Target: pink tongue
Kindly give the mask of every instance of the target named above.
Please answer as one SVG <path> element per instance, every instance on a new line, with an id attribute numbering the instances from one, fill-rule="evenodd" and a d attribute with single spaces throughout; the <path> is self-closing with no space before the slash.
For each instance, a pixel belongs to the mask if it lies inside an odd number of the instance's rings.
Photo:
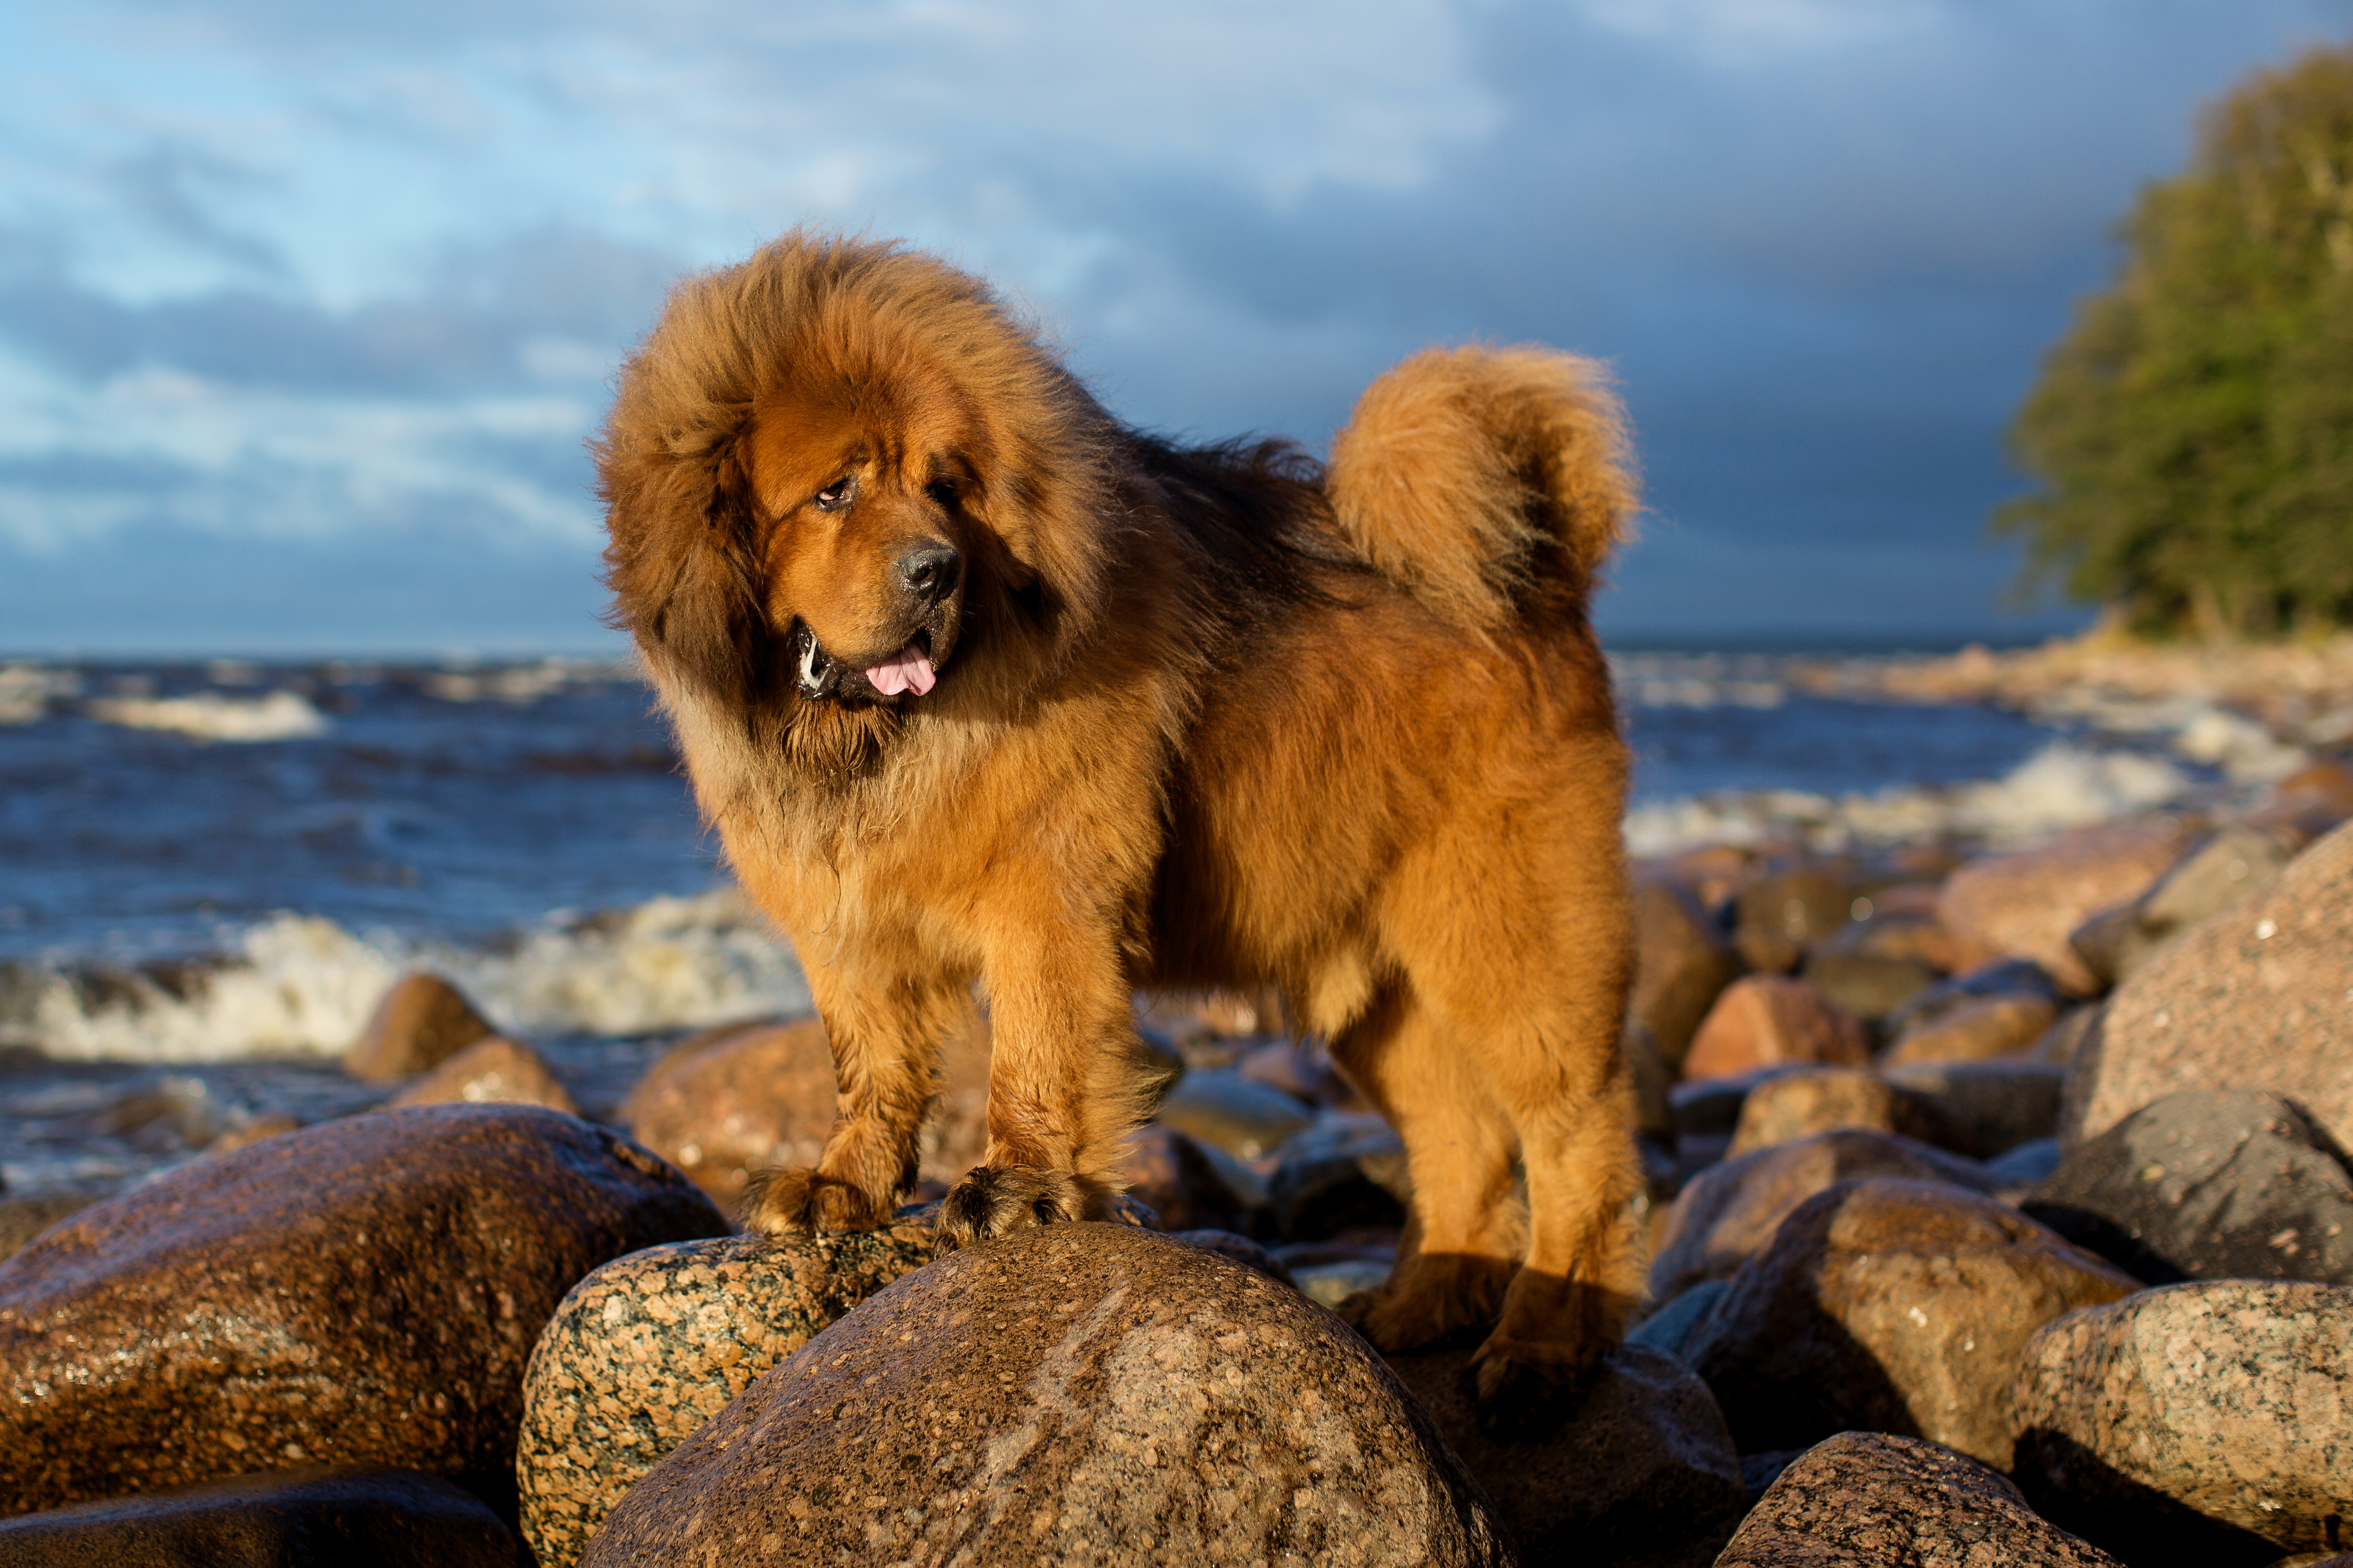
<path id="1" fill-rule="evenodd" d="M 886 695 L 893 695 L 911 690 L 917 696 L 926 695 L 935 683 L 935 674 L 929 660 L 911 643 L 889 661 L 865 670 L 866 677 L 877 690 Z"/>

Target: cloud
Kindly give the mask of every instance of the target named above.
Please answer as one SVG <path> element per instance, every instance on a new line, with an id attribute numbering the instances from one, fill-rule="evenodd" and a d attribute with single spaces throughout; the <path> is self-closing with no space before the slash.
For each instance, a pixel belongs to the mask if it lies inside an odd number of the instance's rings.
<path id="1" fill-rule="evenodd" d="M 1979 544 L 1985 510 L 2011 486 L 1999 436 L 2043 347 L 2108 264 L 2104 226 L 2183 153 L 2191 109 L 2253 64 L 2353 26 L 2346 0 L 2242 8 L 2128 0 L 1397 0 L 1116 9 L 1066 1 L 892 0 L 873 5 L 430 0 L 395 8 L 121 0 L 25 21 L 0 95 L 0 537 L 56 560 L 105 554 L 141 530 L 286 542 L 323 573 L 337 537 L 407 536 L 457 516 L 491 540 L 539 542 L 585 582 L 596 528 L 579 452 L 611 372 L 679 269 L 728 259 L 797 220 L 906 236 L 989 274 L 1051 326 L 1119 411 L 1147 424 L 1207 435 L 1270 427 L 1320 442 L 1381 365 L 1430 339 L 1543 339 L 1610 359 L 1641 425 L 1658 522 L 1621 571 L 1613 616 L 1704 628 L 1728 613 L 1716 588 L 1799 615 L 1984 616 L 2004 563 Z"/>

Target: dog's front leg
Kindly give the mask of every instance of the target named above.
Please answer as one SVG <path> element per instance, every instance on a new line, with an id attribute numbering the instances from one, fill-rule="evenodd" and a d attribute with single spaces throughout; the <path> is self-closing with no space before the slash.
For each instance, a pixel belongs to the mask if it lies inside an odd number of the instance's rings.
<path id="1" fill-rule="evenodd" d="M 938 1093 L 939 1045 L 953 1032 L 971 1025 L 971 1003 L 965 988 L 938 983 L 918 983 L 839 963 L 810 968 L 812 995 L 825 1022 L 836 1071 L 838 1119 L 815 1168 L 773 1167 L 754 1172 L 740 1208 L 745 1228 L 769 1234 L 875 1229 L 888 1223 L 899 1200 L 915 1184 L 922 1124 Z"/>
<path id="2" fill-rule="evenodd" d="M 986 1162 L 957 1183 L 944 1204 L 938 1228 L 956 1247 L 1034 1226 L 1108 1216 L 1123 1184 L 1119 1173 L 1126 1133 L 1140 1111 L 1138 1058 L 1130 987 L 1113 919 L 1094 929 L 1027 931 L 990 952 L 984 976 L 993 1026 Z"/>

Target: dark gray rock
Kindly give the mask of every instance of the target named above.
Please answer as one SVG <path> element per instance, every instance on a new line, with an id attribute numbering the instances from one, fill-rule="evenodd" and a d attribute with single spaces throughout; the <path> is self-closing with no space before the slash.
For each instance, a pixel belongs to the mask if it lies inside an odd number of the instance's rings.
<path id="1" fill-rule="evenodd" d="M 2296 1107 L 2277 1096 L 2246 1091 L 2188 1090 L 2157 1100 L 2073 1151 L 2022 1205 L 2029 1215 L 2152 1285 L 2192 1279 L 2251 1278 L 2353 1284 L 2353 1173 L 2330 1139 Z"/>
<path id="2" fill-rule="evenodd" d="M 1279 1152 L 1280 1164 L 1269 1183 L 1269 1199 L 1276 1233 L 1286 1241 L 1314 1241 L 1353 1227 L 1402 1226 L 1411 1190 L 1403 1141 L 1384 1121 L 1375 1116 L 1333 1116 L 1289 1141 Z"/>
<path id="3" fill-rule="evenodd" d="M 1034 1230 L 962 1250 L 897 1281 L 828 1329 L 818 1343 L 769 1373 L 693 1435 L 619 1501 L 583 1559 L 595 1567 L 673 1559 L 685 1540 L 707 1568 L 854 1562 L 1097 1563 L 1285 1560 L 1453 1565 L 1512 1561 L 1488 1503 L 1377 1357 L 1335 1319 L 1283 1287 L 1210 1252 L 1138 1229 L 1082 1223 Z"/>
<path id="4" fill-rule="evenodd" d="M 1721 1415 L 1704 1384 L 1672 1356 L 1630 1342 L 1609 1355 L 1554 1429 L 1500 1441 L 1480 1427 L 1470 1394 L 1472 1351 L 1465 1348 L 1388 1358 L 1391 1366 L 1493 1500 L 1498 1518 L 1529 1565 L 1587 1561 L 1623 1568 L 1707 1568 L 1748 1505 L 1737 1459 Z"/>
<path id="5" fill-rule="evenodd" d="M 1314 1120 L 1314 1109 L 1295 1097 L 1226 1068 L 1190 1070 L 1168 1089 L 1155 1113 L 1158 1121 L 1247 1159 L 1258 1159 L 1310 1125 Z"/>
<path id="6" fill-rule="evenodd" d="M 1803 973 L 1831 1003 L 1875 1027 L 1914 997 L 1937 981 L 1936 973 L 1919 959 L 1866 952 L 1829 951 L 1817 952 L 1808 957 Z"/>
<path id="7" fill-rule="evenodd" d="M 1846 1432 L 1818 1444 L 1786 1467 L 1767 1489 L 1716 1563 L 1716 1568 L 2124 1568 L 2112 1556 L 2035 1515 L 2014 1485 L 1989 1468 L 1932 1442 L 1877 1433 Z"/>
<path id="8" fill-rule="evenodd" d="M 410 1471 L 311 1471 L 268 1473 L 0 1519 L 0 1561 L 15 1568 L 514 1568 L 518 1543 L 486 1503 L 451 1482 Z"/>
<path id="9" fill-rule="evenodd" d="M 1955 1152 L 1989 1161 L 2019 1145 L 2055 1135 L 2066 1072 L 2059 1065 L 2013 1059 L 1891 1062 L 1882 1069 L 1890 1085 L 1905 1096 L 1928 1131 L 1916 1134 Z"/>
<path id="10" fill-rule="evenodd" d="M 1684 1289 L 1650 1313 L 1628 1332 L 1626 1341 L 1683 1358 L 1715 1303 L 1730 1289 L 1727 1279 L 1709 1279 Z"/>

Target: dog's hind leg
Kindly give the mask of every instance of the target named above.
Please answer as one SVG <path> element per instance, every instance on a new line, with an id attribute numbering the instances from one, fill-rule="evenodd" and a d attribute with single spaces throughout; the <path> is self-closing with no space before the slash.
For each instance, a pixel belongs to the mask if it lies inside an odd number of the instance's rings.
<path id="1" fill-rule="evenodd" d="M 838 1119 L 815 1169 L 774 1167 L 754 1173 L 740 1209 L 746 1228 L 770 1234 L 877 1228 L 889 1221 L 897 1202 L 915 1183 L 922 1125 L 939 1092 L 937 1068 L 940 1044 L 955 1031 L 973 1026 L 972 1003 L 965 988 L 944 984 L 880 983 L 867 976 L 846 977 L 839 966 L 817 966 L 810 971 L 811 990 L 826 1026 L 836 1069 Z"/>
<path id="2" fill-rule="evenodd" d="M 1455 1331 L 1493 1322 L 1516 1267 L 1523 1217 L 1514 1198 L 1513 1143 L 1510 1124 L 1490 1099 L 1472 1061 L 1404 984 L 1392 983 L 1367 1014 L 1334 1043 L 1334 1058 L 1398 1130 L 1407 1147 L 1412 1199 L 1397 1263 L 1385 1284 L 1343 1301 L 1340 1314 L 1379 1349 L 1396 1352 L 1429 1345 Z"/>

